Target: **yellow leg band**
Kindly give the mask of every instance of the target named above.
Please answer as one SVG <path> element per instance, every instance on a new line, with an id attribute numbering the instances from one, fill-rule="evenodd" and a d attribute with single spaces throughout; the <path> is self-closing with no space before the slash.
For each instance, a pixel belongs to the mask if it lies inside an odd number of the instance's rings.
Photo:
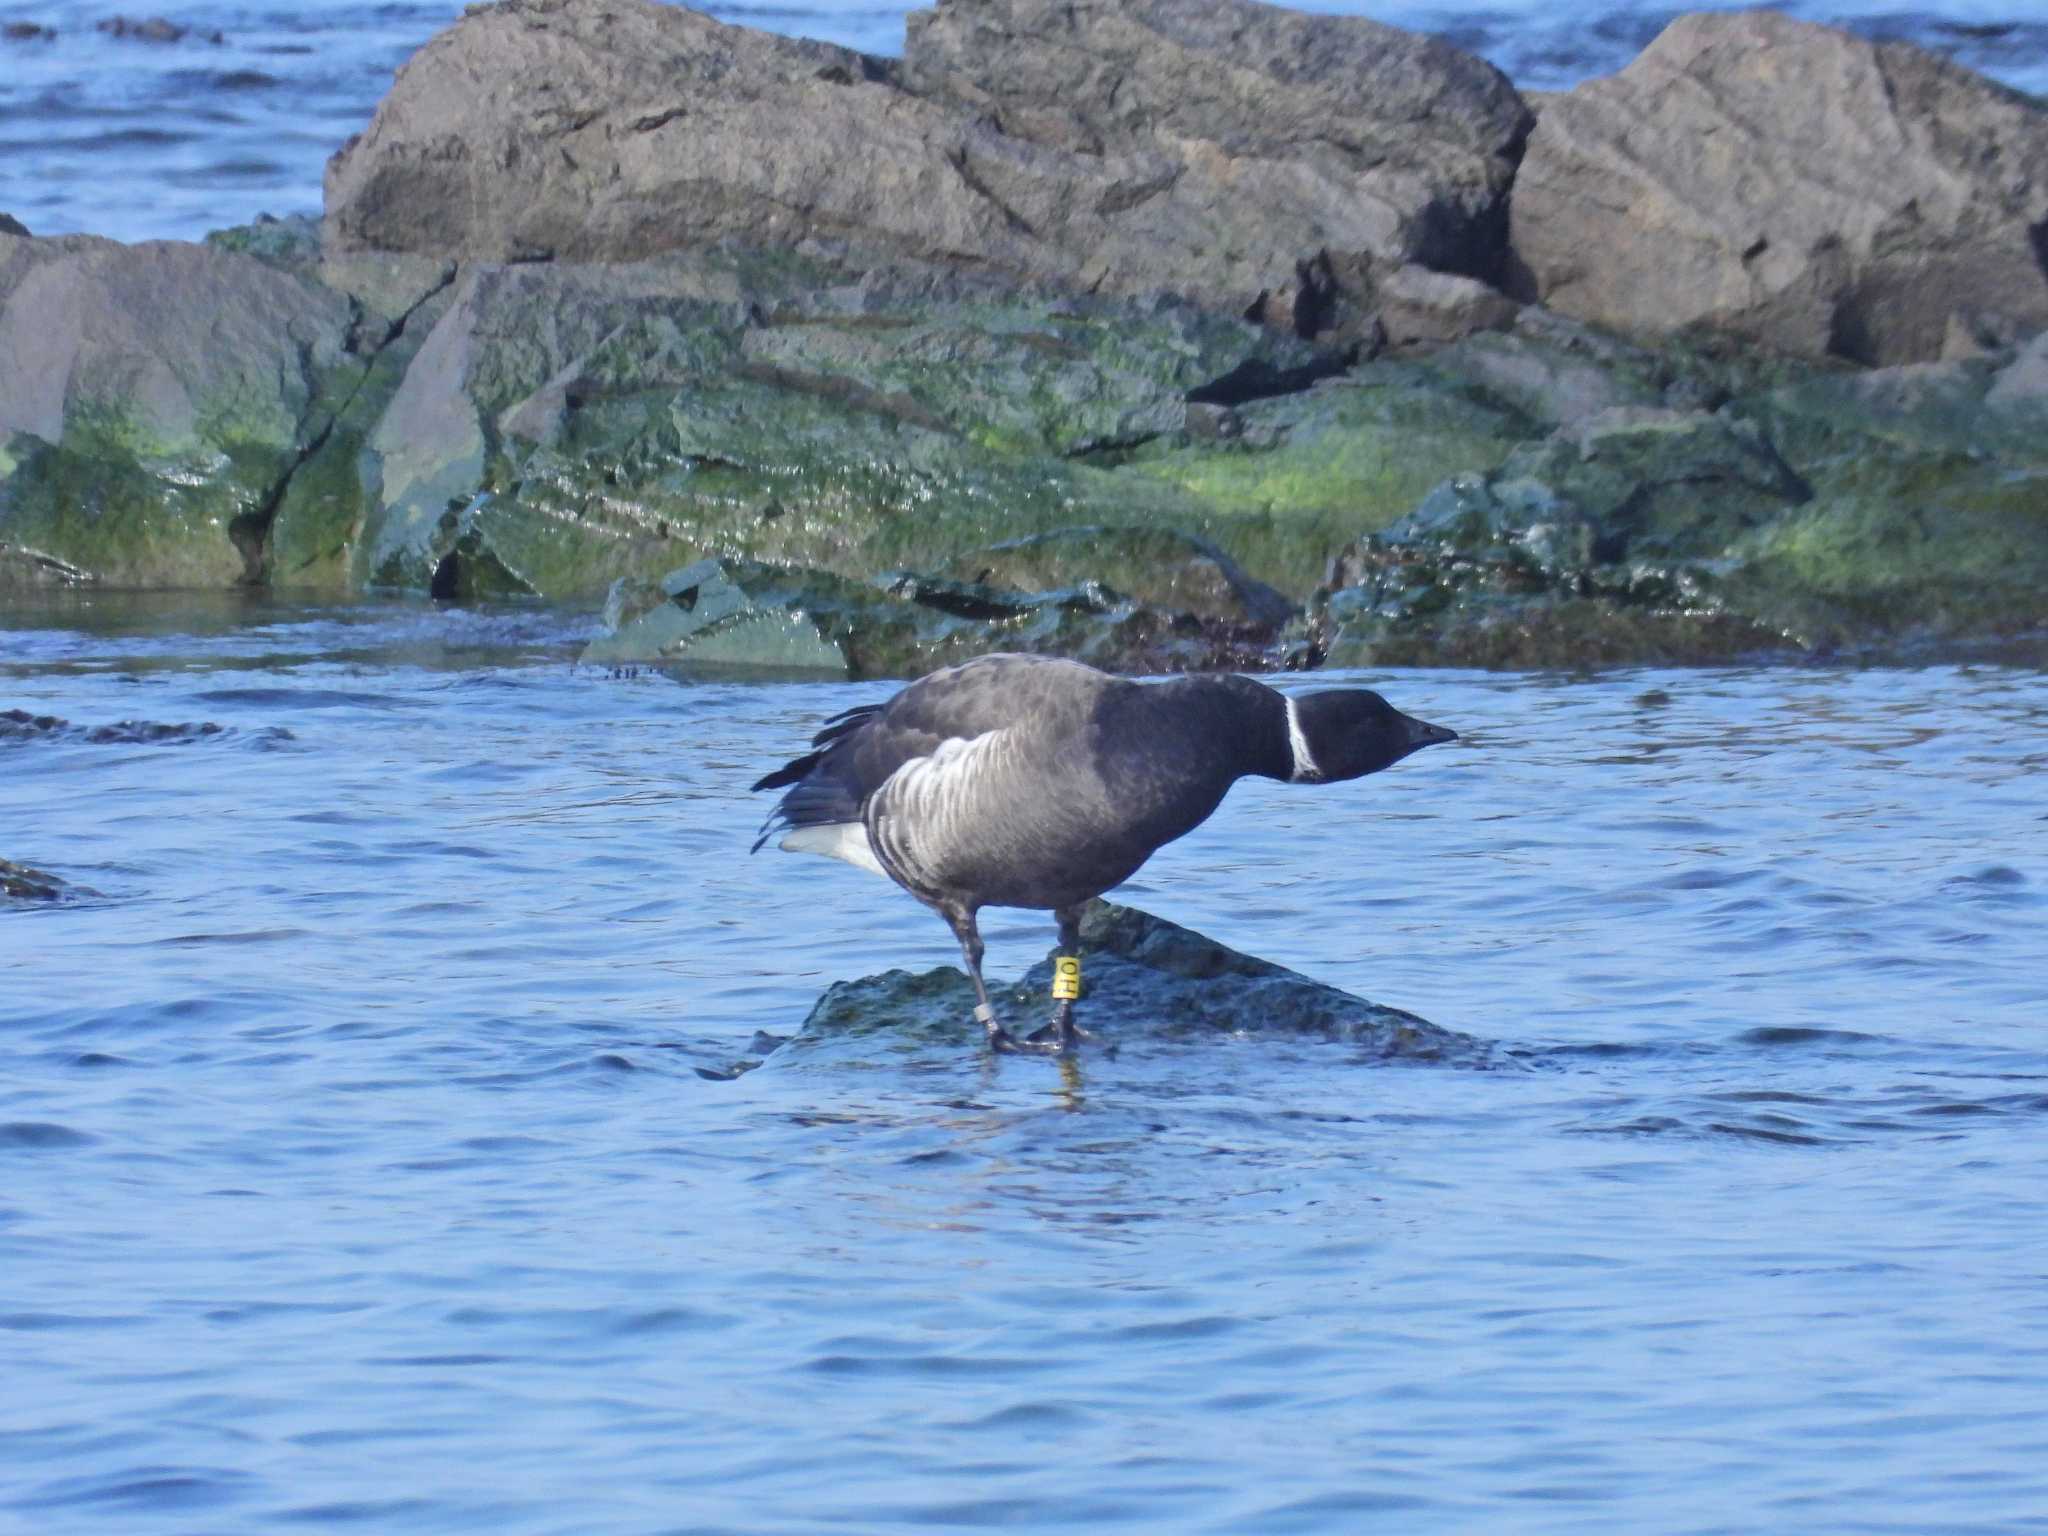
<path id="1" fill-rule="evenodd" d="M 1055 955 L 1053 964 L 1052 995 L 1056 1000 L 1076 1000 L 1081 994 L 1080 959 L 1077 955 Z"/>

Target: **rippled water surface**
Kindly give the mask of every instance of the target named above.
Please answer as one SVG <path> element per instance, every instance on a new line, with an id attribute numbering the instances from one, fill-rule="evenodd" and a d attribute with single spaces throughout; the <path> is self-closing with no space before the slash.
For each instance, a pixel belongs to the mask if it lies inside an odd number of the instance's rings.
<path id="1" fill-rule="evenodd" d="M 197 237 L 263 215 L 320 214 L 323 166 L 345 139 L 363 130 L 400 64 L 465 10 L 459 0 L 0 0 L 0 207 L 40 235 L 86 231 L 128 240 Z M 1370 17 L 1410 30 L 1433 33 L 1493 62 L 1525 89 L 1561 89 L 1622 67 L 1681 10 L 1738 8 L 1739 0 L 1608 0 L 1565 6 L 1550 0 L 1302 0 L 1293 8 Z M 2048 21 L 2038 0 L 1919 0 L 1903 9 L 1894 0 L 1785 0 L 1774 8 L 1876 37 L 1914 40 L 2019 89 L 2048 94 Z M 820 38 L 881 55 L 902 52 L 909 0 L 707 0 L 698 7 L 727 22 Z M 164 22 L 160 28 L 115 30 L 123 20 Z"/>
<path id="2" fill-rule="evenodd" d="M 2048 794 L 2048 679 L 2004 667 L 1526 675 L 1375 673 L 1375 687 L 1467 738 L 1347 787 L 1242 786 L 1212 823 L 1159 856 L 1124 897 L 1245 949 L 1504 1046 L 1495 1070 L 1376 1065 L 1320 1041 L 1126 1039 L 1060 1065 L 902 1041 L 724 1074 L 797 1026 L 832 979 L 953 961 L 944 925 L 874 878 L 828 861 L 743 852 L 764 807 L 743 788 L 826 715 L 890 685 L 750 685 L 576 668 L 577 619 L 400 604 L 330 609 L 100 600 L 0 619 L 0 705 L 69 725 L 0 727 L 0 853 L 98 894 L 0 910 L 0 1528 L 44 1532 L 789 1532 L 983 1528 L 1185 1531 L 2041 1531 L 2048 1508 Z M 1016 975 L 1050 943 L 1042 916 L 994 914 L 991 972 Z"/>

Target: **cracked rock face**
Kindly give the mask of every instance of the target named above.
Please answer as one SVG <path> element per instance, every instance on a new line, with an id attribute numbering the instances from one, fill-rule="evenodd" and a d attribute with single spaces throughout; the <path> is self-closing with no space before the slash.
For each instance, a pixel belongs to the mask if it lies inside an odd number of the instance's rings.
<path id="1" fill-rule="evenodd" d="M 1503 76 L 1447 46 L 1363 21 L 1288 14 L 1242 0 L 1151 0 L 1143 6 L 958 2 L 916 19 L 904 65 L 733 26 L 650 0 L 512 0 L 474 12 L 410 60 L 367 130 L 329 164 L 326 237 L 330 252 L 385 249 L 487 260 L 625 261 L 720 243 L 828 249 L 855 267 L 911 258 L 1103 293 L 1173 292 L 1237 313 L 1291 291 L 1323 253 L 1348 275 L 1415 261 L 1490 277 L 1504 254 L 1506 189 L 1530 117 Z"/>
<path id="2" fill-rule="evenodd" d="M 1653 334 L 1698 324 L 1748 337 L 1784 352 L 1886 365 L 1940 357 L 1964 303 L 1977 330 L 1987 313 L 2019 333 L 2048 324 L 2048 113 L 2015 93 L 1907 43 L 1879 44 L 1768 12 L 1682 16 L 1622 72 L 1545 101 L 1512 193 L 1513 242 L 1532 296 L 1569 315 L 1624 331 Z"/>
<path id="3" fill-rule="evenodd" d="M 155 242 L 129 246 L 91 237 L 35 240 L 0 234 L 0 541 L 115 584 L 222 586 L 260 572 L 262 530 L 335 399 L 350 392 L 363 367 L 347 350 L 353 312 L 347 298 L 312 281 L 210 246 Z"/>

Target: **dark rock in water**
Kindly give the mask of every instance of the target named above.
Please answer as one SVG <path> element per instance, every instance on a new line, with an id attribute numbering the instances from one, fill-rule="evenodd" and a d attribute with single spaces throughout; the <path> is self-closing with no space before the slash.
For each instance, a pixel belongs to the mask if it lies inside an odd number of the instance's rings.
<path id="1" fill-rule="evenodd" d="M 1432 1025 L 1411 1013 L 1374 1004 L 1133 908 L 1098 900 L 1091 903 L 1082 924 L 1084 996 L 1078 1017 L 1103 1048 L 1143 1040 L 1198 1041 L 1226 1035 L 1337 1041 L 1375 1058 L 1477 1067 L 1495 1063 L 1493 1044 Z M 897 970 L 831 986 L 816 1004 L 798 1034 L 767 1060 L 770 1067 L 818 1057 L 854 1041 L 867 1056 L 879 1042 L 899 1051 L 928 1046 L 977 1050 L 982 1032 L 973 1017 L 974 995 L 963 971 L 946 967 L 921 974 Z M 1011 986 L 990 988 L 997 1007 L 1008 1020 L 1027 1027 L 1050 1008 L 1051 956 Z"/>
<path id="2" fill-rule="evenodd" d="M 70 729 L 69 722 L 51 715 L 33 715 L 18 708 L 0 711 L 0 741 L 42 739 L 66 732 Z"/>
<path id="3" fill-rule="evenodd" d="M 160 44 L 176 43 L 189 39 L 219 45 L 225 43 L 224 35 L 216 30 L 194 29 L 179 25 L 161 17 L 135 18 L 119 15 L 96 22 L 96 30 L 115 37 Z"/>
<path id="4" fill-rule="evenodd" d="M 73 886 L 56 876 L 40 869 L 0 859 L 0 896 L 12 900 L 55 903 L 96 896 L 100 894 L 87 888 Z"/>
<path id="5" fill-rule="evenodd" d="M 97 745 L 187 744 L 226 734 L 226 728 L 212 722 L 170 723 L 128 720 L 87 728 L 51 715 L 32 715 L 20 709 L 0 710 L 0 742 L 55 739 L 80 740 Z"/>

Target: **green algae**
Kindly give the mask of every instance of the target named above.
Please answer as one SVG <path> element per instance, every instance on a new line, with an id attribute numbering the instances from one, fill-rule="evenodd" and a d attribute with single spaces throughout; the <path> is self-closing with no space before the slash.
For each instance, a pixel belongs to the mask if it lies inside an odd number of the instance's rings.
<path id="1" fill-rule="evenodd" d="M 127 447 L 128 433 L 88 430 L 69 433 L 60 445 L 20 434 L 9 447 L 17 468 L 0 486 L 0 538 L 71 566 L 93 581 L 119 586 L 214 587 L 238 583 L 248 575 L 247 561 L 229 531 L 236 521 L 263 503 L 275 474 L 275 456 L 247 451 L 190 452 L 174 457 L 144 459 Z"/>

